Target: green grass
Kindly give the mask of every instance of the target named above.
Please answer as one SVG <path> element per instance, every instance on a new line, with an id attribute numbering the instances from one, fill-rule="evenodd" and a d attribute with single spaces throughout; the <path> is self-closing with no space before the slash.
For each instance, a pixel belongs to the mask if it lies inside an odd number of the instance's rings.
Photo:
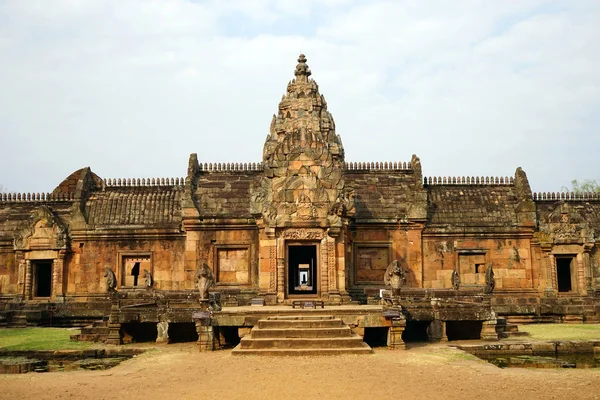
<path id="1" fill-rule="evenodd" d="M 70 336 L 79 332 L 76 330 L 71 330 L 63 328 L 8 328 L 4 329 L 0 329 L 0 350 L 82 350 L 97 347 L 97 343 L 70 341 Z"/>
<path id="2" fill-rule="evenodd" d="M 530 325 L 519 325 L 519 330 L 531 333 L 530 334 L 530 338 L 536 340 L 600 340 L 600 324 L 534 324 Z"/>

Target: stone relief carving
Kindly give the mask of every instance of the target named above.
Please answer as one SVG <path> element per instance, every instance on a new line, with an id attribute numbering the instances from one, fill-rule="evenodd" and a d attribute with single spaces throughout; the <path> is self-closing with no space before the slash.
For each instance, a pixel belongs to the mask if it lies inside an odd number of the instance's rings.
<path id="1" fill-rule="evenodd" d="M 546 218 L 545 225 L 542 229 L 551 236 L 554 242 L 565 243 L 576 243 L 593 241 L 594 237 L 594 233 L 580 213 L 577 208 L 564 201 L 560 201 L 554 204 L 554 209 L 550 212 Z"/>
<path id="2" fill-rule="evenodd" d="M 341 218 L 345 209 L 352 210 L 353 197 L 349 194 L 342 195 L 344 181 L 342 172 L 344 165 L 344 152 L 340 138 L 335 133 L 335 125 L 324 98 L 319 93 L 317 83 L 308 78 L 311 74 L 304 55 L 300 55 L 295 72 L 296 78 L 288 84 L 287 90 L 279 105 L 279 110 L 273 117 L 263 151 L 263 163 L 264 173 L 260 184 L 252 188 L 252 212 L 257 214 L 261 211 L 266 228 L 291 226 L 296 222 L 324 227 L 341 226 Z M 337 201 L 342 201 L 344 211 L 339 212 L 333 206 Z"/>
<path id="3" fill-rule="evenodd" d="M 38 248 L 57 249 L 66 247 L 68 240 L 66 225 L 56 216 L 48 206 L 42 205 L 34 210 L 26 224 L 15 236 L 14 241 L 14 249 Z"/>
<path id="4" fill-rule="evenodd" d="M 321 229 L 303 228 L 298 229 L 289 229 L 279 232 L 278 237 L 285 239 L 308 240 L 319 240 L 323 239 L 324 235 L 324 231 Z"/>

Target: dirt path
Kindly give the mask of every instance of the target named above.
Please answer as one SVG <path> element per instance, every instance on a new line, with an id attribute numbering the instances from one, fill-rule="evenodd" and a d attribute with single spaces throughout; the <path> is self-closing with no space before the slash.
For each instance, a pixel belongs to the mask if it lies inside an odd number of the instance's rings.
<path id="1" fill-rule="evenodd" d="M 169 400 L 174 399 L 372 399 L 388 398 L 461 400 L 474 398 L 509 399 L 600 399 L 600 370 L 596 369 L 500 369 L 443 345 L 430 345 L 405 351 L 378 350 L 371 356 L 308 357 L 233 357 L 228 350 L 199 354 L 194 345 L 170 345 L 135 358 L 107 371 L 78 371 L 74 372 L 13 375 L 0 375 L 0 399 L 120 399 L 124 400 L 145 399 Z"/>

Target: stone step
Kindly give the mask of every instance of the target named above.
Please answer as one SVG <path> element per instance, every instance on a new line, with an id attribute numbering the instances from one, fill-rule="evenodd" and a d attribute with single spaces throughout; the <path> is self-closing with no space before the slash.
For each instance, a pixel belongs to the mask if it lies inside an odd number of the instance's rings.
<path id="1" fill-rule="evenodd" d="M 347 355 L 357 355 L 372 354 L 373 350 L 365 343 L 361 347 L 349 348 L 320 348 L 298 349 L 246 349 L 240 348 L 240 344 L 232 350 L 232 355 L 251 355 L 274 356 L 324 356 Z"/>
<path id="2" fill-rule="evenodd" d="M 270 328 L 274 329 L 279 328 L 329 328 L 340 327 L 344 325 L 341 319 L 336 318 L 334 319 L 274 319 L 258 320 L 258 328 Z"/>
<path id="3" fill-rule="evenodd" d="M 267 320 L 283 320 L 287 321 L 292 320 L 327 320 L 338 319 L 331 315 L 289 315 L 285 316 L 272 316 L 267 318 Z"/>
<path id="4" fill-rule="evenodd" d="M 104 327 L 87 327 L 81 328 L 81 334 L 108 334 L 109 330 L 108 326 Z"/>
<path id="5" fill-rule="evenodd" d="M 517 324 L 506 324 L 504 327 L 504 332 L 509 333 L 518 332 L 518 328 L 519 329 Z"/>
<path id="6" fill-rule="evenodd" d="M 303 328 L 264 328 L 256 327 L 251 330 L 251 338 L 321 338 L 344 337 L 348 337 L 352 335 L 352 330 L 347 326 L 339 326 L 335 327 L 325 327 L 321 328 L 317 327 Z"/>
<path id="7" fill-rule="evenodd" d="M 345 348 L 362 347 L 363 343 L 362 338 L 356 334 L 348 337 L 322 338 L 259 338 L 245 337 L 240 340 L 239 348 L 246 349 L 262 349 L 266 348 L 285 349 L 297 349 L 320 348 Z"/>

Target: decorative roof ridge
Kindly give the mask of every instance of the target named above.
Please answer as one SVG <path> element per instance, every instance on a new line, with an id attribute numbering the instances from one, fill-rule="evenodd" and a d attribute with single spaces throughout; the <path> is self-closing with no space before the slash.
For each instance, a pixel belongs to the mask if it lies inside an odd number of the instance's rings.
<path id="1" fill-rule="evenodd" d="M 345 162 L 344 165 L 346 170 L 412 170 L 413 166 L 411 162 L 396 162 L 387 161 L 383 162 Z"/>
<path id="2" fill-rule="evenodd" d="M 148 187 L 173 186 L 177 187 L 185 185 L 185 179 L 182 177 L 178 177 L 176 178 L 109 178 L 103 180 L 103 187 Z"/>
<path id="3" fill-rule="evenodd" d="M 73 192 L 67 193 L 32 193 L 0 193 L 0 202 L 16 202 L 20 203 L 33 202 L 39 203 L 40 202 L 70 202 L 74 200 L 75 196 Z"/>
<path id="4" fill-rule="evenodd" d="M 424 185 L 481 185 L 514 185 L 514 177 L 492 177 L 494 176 L 480 177 L 465 176 L 459 177 L 454 176 L 442 177 L 437 177 L 424 177 Z"/>
<path id="5" fill-rule="evenodd" d="M 600 200 L 600 192 L 566 192 L 533 192 L 533 200 L 536 201 L 579 201 Z"/>
<path id="6" fill-rule="evenodd" d="M 241 163 L 234 163 L 228 162 L 226 163 L 199 163 L 199 171 L 214 172 L 244 172 L 263 171 L 263 162 Z"/>

